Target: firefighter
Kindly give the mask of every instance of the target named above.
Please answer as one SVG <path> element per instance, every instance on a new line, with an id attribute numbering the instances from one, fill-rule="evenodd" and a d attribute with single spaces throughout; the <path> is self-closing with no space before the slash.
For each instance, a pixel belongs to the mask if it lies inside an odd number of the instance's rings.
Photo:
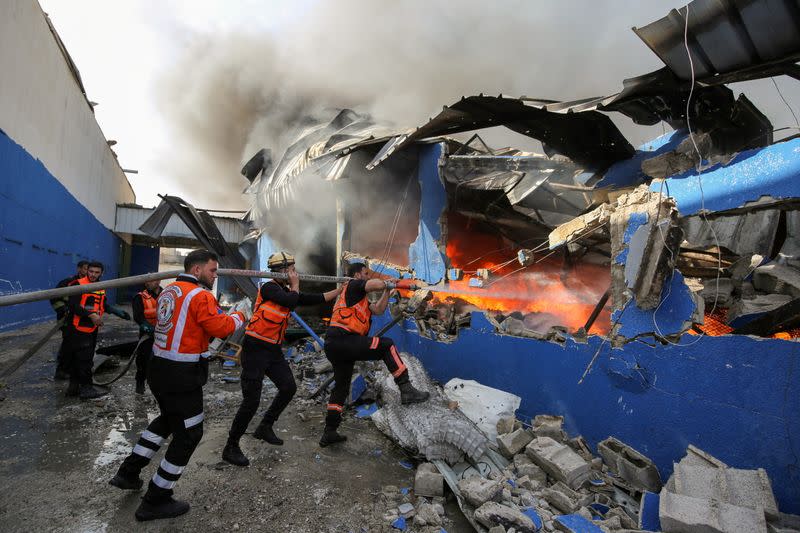
<path id="1" fill-rule="evenodd" d="M 286 252 L 277 252 L 268 258 L 268 267 L 271 271 L 289 274 L 287 280 L 270 280 L 260 287 L 253 314 L 247 326 L 241 353 L 242 374 L 241 381 L 243 400 L 232 423 L 227 442 L 222 454 L 223 460 L 238 466 L 247 466 L 250 462 L 240 449 L 239 441 L 258 409 L 262 388 L 264 374 L 277 386 L 278 392 L 252 436 L 274 445 L 282 445 L 283 441 L 273 432 L 273 425 L 296 393 L 296 384 L 287 360 L 284 357 L 281 349 L 290 314 L 299 305 L 314 305 L 330 301 L 337 297 L 342 289 L 338 288 L 324 293 L 308 293 L 300 292 L 294 257 Z"/>
<path id="2" fill-rule="evenodd" d="M 195 250 L 188 254 L 184 262 L 185 272 L 163 290 L 157 299 L 157 323 L 154 329 L 153 356 L 148 365 L 147 382 L 160 408 L 160 413 L 143 432 L 134 448 L 109 483 L 121 489 L 138 490 L 143 484 L 139 474 L 171 434 L 172 439 L 135 514 L 136 520 L 143 521 L 174 517 L 188 512 L 190 505 L 186 502 L 172 499 L 173 489 L 203 435 L 203 387 L 208 377 L 209 337 L 225 338 L 245 323 L 243 313 L 225 314 L 218 308 L 216 299 L 210 291 L 217 276 L 218 262 L 216 254 L 206 250 Z"/>
<path id="3" fill-rule="evenodd" d="M 64 347 L 62 356 L 65 367 L 70 368 L 69 385 L 66 392 L 66 396 L 78 396 L 82 399 L 98 398 L 108 392 L 96 389 L 92 384 L 92 367 L 98 332 L 103 323 L 103 314 L 107 312 L 126 320 L 130 320 L 130 314 L 107 303 L 105 290 L 96 290 L 69 297 L 65 322 Z M 86 276 L 70 282 L 68 286 L 89 284 L 99 281 L 105 268 L 102 263 L 94 261 L 88 263 Z"/>
<path id="4" fill-rule="evenodd" d="M 347 275 L 355 279 L 344 284 L 343 290 L 336 300 L 325 341 L 325 352 L 333 367 L 335 384 L 328 403 L 324 432 L 318 444 L 323 447 L 346 440 L 346 436 L 340 435 L 337 431 L 342 419 L 342 413 L 349 390 L 355 361 L 383 360 L 399 387 L 403 404 L 423 402 L 428 399 L 429 393 L 416 390 L 410 382 L 407 369 L 391 339 L 387 337 L 368 337 L 372 314 L 382 314 L 387 307 L 389 291 L 394 288 L 411 288 L 411 280 L 392 280 L 370 279 L 370 273 L 364 263 L 351 263 L 347 270 Z M 370 304 L 366 296 L 371 292 L 382 292 L 377 302 Z"/>
<path id="5" fill-rule="evenodd" d="M 147 372 L 147 365 L 152 353 L 154 328 L 156 323 L 157 307 L 157 299 L 161 291 L 160 282 L 156 280 L 145 282 L 143 290 L 135 295 L 132 301 L 133 320 L 139 325 L 139 332 L 140 342 L 136 356 L 135 393 L 140 394 L 145 393 L 145 384 Z"/>
<path id="6" fill-rule="evenodd" d="M 56 362 L 56 368 L 54 376 L 54 381 L 62 381 L 69 378 L 69 369 L 64 366 L 62 354 L 64 342 L 65 328 L 63 324 L 61 328 L 62 340 L 57 353 Z M 77 263 L 77 273 L 58 282 L 55 288 L 60 288 L 67 287 L 70 283 L 87 275 L 89 261 L 82 260 Z M 57 321 L 61 320 L 66 315 L 69 301 L 68 297 L 50 299 L 51 306 L 56 314 Z"/>

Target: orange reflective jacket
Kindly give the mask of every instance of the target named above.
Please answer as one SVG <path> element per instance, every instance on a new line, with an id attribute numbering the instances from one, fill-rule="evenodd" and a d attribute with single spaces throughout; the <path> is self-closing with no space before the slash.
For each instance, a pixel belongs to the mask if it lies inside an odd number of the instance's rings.
<path id="1" fill-rule="evenodd" d="M 104 310 L 105 290 L 98 290 L 96 291 L 88 292 L 81 295 L 80 306 L 88 312 L 88 314 L 95 313 L 102 317 Z M 72 324 L 75 330 L 85 333 L 93 333 L 98 327 L 86 316 L 73 315 Z M 70 283 L 70 285 L 78 284 L 83 285 L 91 283 L 87 276 Z"/>
<path id="2" fill-rule="evenodd" d="M 157 300 L 146 290 L 142 290 L 139 294 L 141 297 L 143 305 L 143 311 L 144 317 L 149 324 L 155 326 L 157 319 Z"/>
<path id="3" fill-rule="evenodd" d="M 344 286 L 335 303 L 330 322 L 330 326 L 338 327 L 359 335 L 366 335 L 370 328 L 371 312 L 369 308 L 369 302 L 366 295 L 354 305 L 350 307 L 346 306 L 346 294 L 349 281 Z"/>
<path id="4" fill-rule="evenodd" d="M 243 316 L 239 313 L 228 315 L 219 310 L 216 299 L 211 292 L 199 286 L 196 282 L 182 281 L 179 276 L 177 281 L 166 287 L 159 296 L 157 302 L 157 323 L 155 327 L 153 356 L 178 362 L 197 362 L 208 356 L 209 337 L 225 338 L 243 324 Z"/>
<path id="5" fill-rule="evenodd" d="M 273 344 L 281 344 L 284 339 L 290 313 L 290 309 L 269 300 L 263 300 L 260 289 L 259 291 L 253 315 L 246 328 L 245 334 L 254 338 Z"/>

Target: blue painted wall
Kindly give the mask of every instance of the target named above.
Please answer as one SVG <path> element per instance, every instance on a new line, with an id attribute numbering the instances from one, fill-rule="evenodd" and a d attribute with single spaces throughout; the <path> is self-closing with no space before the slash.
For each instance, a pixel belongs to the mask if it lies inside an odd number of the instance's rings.
<path id="1" fill-rule="evenodd" d="M 155 247 L 135 245 L 131 247 L 131 254 L 129 275 L 132 276 L 150 273 L 158 271 L 159 262 L 160 248 L 156 246 Z M 130 302 L 135 294 L 139 292 L 143 289 L 143 285 L 139 286 L 135 286 L 119 289 L 119 291 L 126 291 L 124 301 Z M 123 298 L 122 295 L 118 293 L 118 297 L 122 302 Z"/>
<path id="2" fill-rule="evenodd" d="M 105 278 L 117 278 L 121 241 L 106 228 L 80 203 L 68 191 L 40 162 L 0 130 L 0 281 L 0 293 L 38 290 L 55 287 L 59 280 L 75 273 L 77 260 L 96 259 L 106 264 Z M 0 308 L 0 332 L 55 317 L 47 301 Z M 109 300 L 114 301 L 114 291 L 109 291 Z"/>
<path id="3" fill-rule="evenodd" d="M 454 377 L 469 379 L 520 395 L 523 400 L 517 415 L 523 419 L 542 413 L 564 415 L 566 428 L 571 435 L 582 434 L 592 446 L 612 434 L 650 457 L 657 464 L 664 482 L 672 472 L 672 463 L 679 461 L 691 443 L 737 468 L 766 468 L 782 512 L 800 513 L 800 346 L 796 342 L 753 338 L 745 336 L 706 337 L 684 336 L 680 346 L 650 346 L 636 341 L 620 349 L 612 349 L 598 337 L 591 337 L 586 345 L 569 340 L 565 345 L 498 334 L 482 314 L 472 313 L 472 328 L 462 329 L 456 341 L 450 344 L 419 337 L 414 321 L 409 320 L 389 333 L 401 349 L 420 357 L 432 377 L 444 383 Z M 599 347 L 600 356 L 581 386 L 578 381 Z M 387 322 L 388 313 L 375 319 L 375 330 Z"/>

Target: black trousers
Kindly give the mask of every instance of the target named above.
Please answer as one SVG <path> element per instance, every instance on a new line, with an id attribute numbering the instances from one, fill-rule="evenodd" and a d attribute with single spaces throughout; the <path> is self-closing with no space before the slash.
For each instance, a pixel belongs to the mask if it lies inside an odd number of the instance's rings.
<path id="1" fill-rule="evenodd" d="M 229 439 L 238 441 L 246 431 L 250 422 L 257 412 L 260 403 L 263 381 L 265 375 L 276 385 L 278 392 L 263 417 L 262 423 L 272 425 L 290 402 L 297 390 L 296 383 L 287 360 L 283 356 L 281 346 L 261 341 L 246 335 L 242 346 L 241 359 L 242 368 L 241 377 L 241 384 L 243 400 L 233 420 L 229 434 Z"/>
<path id="2" fill-rule="evenodd" d="M 60 330 L 61 332 L 61 343 L 60 343 L 56 358 L 56 372 L 63 372 L 69 374 L 71 369 L 65 363 L 64 352 L 64 348 L 67 341 L 66 334 L 66 326 L 62 326 Z"/>
<path id="3" fill-rule="evenodd" d="M 333 367 L 335 383 L 327 406 L 326 427 L 337 428 L 341 422 L 344 405 L 349 393 L 354 366 L 356 361 L 383 360 L 388 370 L 394 376 L 396 383 L 403 383 L 408 381 L 408 372 L 406 366 L 401 359 L 392 339 L 385 337 L 369 337 L 357 335 L 326 336 L 325 347 L 325 353 Z"/>
<path id="4" fill-rule="evenodd" d="M 163 443 L 172 435 L 172 439 L 160 464 L 148 485 L 148 489 L 144 497 L 148 502 L 156 504 L 164 501 L 172 496 L 174 487 L 203 435 L 203 401 L 202 388 L 198 388 L 187 392 L 173 393 L 153 390 L 153 393 L 161 412 L 149 425 L 141 435 L 132 451 L 119 468 L 120 475 L 127 478 L 138 478 L 141 471 L 147 465 Z"/>
<path id="5" fill-rule="evenodd" d="M 62 363 L 69 373 L 71 382 L 77 382 L 80 386 L 92 385 L 92 371 L 95 348 L 97 337 L 97 331 L 90 333 L 79 332 L 72 329 L 68 329 L 65 334 L 62 349 Z"/>
<path id="6" fill-rule="evenodd" d="M 146 380 L 148 363 L 152 356 L 152 351 L 154 340 L 152 336 L 148 336 L 141 341 L 136 356 L 136 370 L 135 381 L 138 383 L 144 383 Z"/>

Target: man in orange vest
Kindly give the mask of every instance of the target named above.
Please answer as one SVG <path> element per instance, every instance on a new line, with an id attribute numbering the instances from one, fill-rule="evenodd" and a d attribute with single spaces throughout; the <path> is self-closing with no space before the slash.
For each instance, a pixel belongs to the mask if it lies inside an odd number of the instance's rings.
<path id="1" fill-rule="evenodd" d="M 160 414 L 148 426 L 129 455 L 109 483 L 121 489 L 138 490 L 143 484 L 139 474 L 171 434 L 172 439 L 135 514 L 137 520 L 142 521 L 174 517 L 189 512 L 189 503 L 172 499 L 173 489 L 203 435 L 203 397 L 202 388 L 208 377 L 209 337 L 225 338 L 245 323 L 243 313 L 225 314 L 218 308 L 217 302 L 210 290 L 217 276 L 218 262 L 216 254 L 206 250 L 196 250 L 188 254 L 184 262 L 185 272 L 163 290 L 157 299 L 157 323 L 154 330 L 153 356 L 148 365 L 148 383 L 160 409 Z"/>
<path id="2" fill-rule="evenodd" d="M 157 299 L 161 291 L 160 282 L 157 280 L 145 282 L 143 290 L 135 295 L 132 301 L 133 320 L 139 325 L 139 333 L 140 341 L 136 356 L 136 361 L 135 390 L 137 394 L 143 394 L 145 390 L 145 384 L 147 373 L 147 365 L 152 355 L 154 328 L 156 324 L 157 306 Z"/>
<path id="3" fill-rule="evenodd" d="M 227 442 L 222 454 L 223 460 L 238 466 L 247 466 L 250 462 L 240 449 L 239 442 L 256 412 L 260 402 L 264 374 L 276 385 L 278 392 L 252 436 L 274 445 L 282 445 L 283 441 L 273 432 L 273 425 L 296 393 L 296 384 L 290 367 L 282 352 L 282 344 L 291 312 L 299 305 L 314 305 L 333 300 L 341 291 L 341 287 L 321 294 L 300 292 L 294 257 L 286 252 L 277 252 L 268 258 L 268 267 L 271 271 L 288 274 L 288 280 L 271 280 L 261 285 L 252 316 L 247 326 L 241 353 L 242 374 L 241 381 L 243 400 L 232 423 Z"/>
<path id="4" fill-rule="evenodd" d="M 333 367 L 335 384 L 328 403 L 324 432 L 319 444 L 323 447 L 346 440 L 346 436 L 340 435 L 337 430 L 341 422 L 344 403 L 348 395 L 355 361 L 383 360 L 399 387 L 403 404 L 423 402 L 428 399 L 429 393 L 416 390 L 410 382 L 407 368 L 400 357 L 392 339 L 385 337 L 368 337 L 372 314 L 382 314 L 387 307 L 389 291 L 394 288 L 411 288 L 412 280 L 390 280 L 372 279 L 369 271 L 364 263 L 351 263 L 347 270 L 347 275 L 355 279 L 344 284 L 343 290 L 336 301 L 325 340 L 325 352 Z M 367 293 L 383 291 L 377 302 L 370 304 L 367 298 Z"/>
<path id="5" fill-rule="evenodd" d="M 64 343 L 62 356 L 65 366 L 70 371 L 69 384 L 66 392 L 67 396 L 78 396 L 82 399 L 90 399 L 100 397 L 108 392 L 96 389 L 92 384 L 92 367 L 98 331 L 103 322 L 103 314 L 107 312 L 114 314 L 125 320 L 131 319 L 128 313 L 107 303 L 105 289 L 69 296 L 67 313 L 65 319 Z M 86 276 L 70 282 L 68 286 L 90 284 L 98 281 L 105 269 L 102 263 L 95 261 L 89 263 Z"/>
<path id="6" fill-rule="evenodd" d="M 64 324 L 61 328 L 62 337 L 62 341 L 58 351 L 56 359 L 56 368 L 54 376 L 54 381 L 62 381 L 69 378 L 69 369 L 65 367 L 62 354 L 63 350 L 65 330 Z M 87 275 L 89 261 L 82 260 L 77 263 L 77 271 L 74 275 L 59 281 L 55 288 L 61 288 L 66 287 L 73 282 Z M 69 297 L 62 297 L 60 298 L 50 299 L 50 303 L 56 314 L 56 319 L 60 320 L 65 317 L 68 310 Z"/>

